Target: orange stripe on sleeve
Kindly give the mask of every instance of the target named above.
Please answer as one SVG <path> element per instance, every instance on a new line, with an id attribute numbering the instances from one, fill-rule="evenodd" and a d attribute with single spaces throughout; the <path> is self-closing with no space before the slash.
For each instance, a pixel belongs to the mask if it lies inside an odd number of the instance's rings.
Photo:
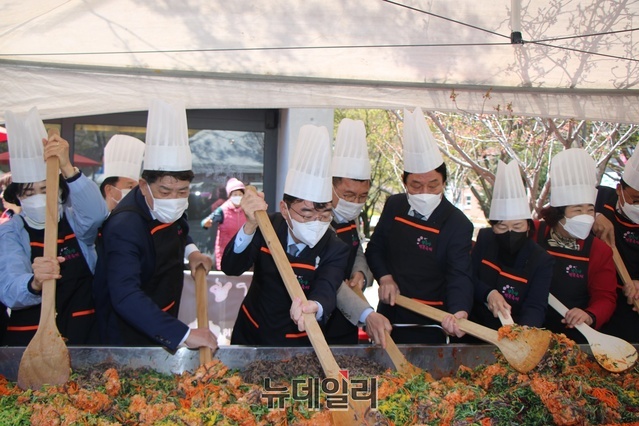
<path id="1" fill-rule="evenodd" d="M 90 310 L 86 310 L 74 312 L 72 313 L 72 317 L 78 317 L 83 316 L 90 315 L 95 313 L 95 309 L 88 309 Z"/>
<path id="2" fill-rule="evenodd" d="M 29 331 L 34 331 L 38 329 L 38 325 L 35 325 L 31 326 L 9 326 L 7 327 L 7 331 L 22 331 L 20 332 Z"/>
<path id="3" fill-rule="evenodd" d="M 306 332 L 302 332 L 300 333 L 295 333 L 285 334 L 285 337 L 288 338 L 300 338 L 308 336 Z"/>
<path id="4" fill-rule="evenodd" d="M 162 311 L 166 311 L 165 312 L 169 310 L 174 306 L 176 302 L 174 301 L 169 304 L 169 305 L 162 309 Z"/>

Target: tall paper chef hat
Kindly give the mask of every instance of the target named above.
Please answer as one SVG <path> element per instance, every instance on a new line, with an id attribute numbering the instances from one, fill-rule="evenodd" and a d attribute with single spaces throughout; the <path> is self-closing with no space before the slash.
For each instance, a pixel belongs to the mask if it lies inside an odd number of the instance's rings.
<path id="1" fill-rule="evenodd" d="M 530 208 L 520 173 L 519 167 L 516 161 L 511 161 L 508 165 L 499 160 L 494 186 L 490 210 L 489 220 L 511 220 L 532 219 Z"/>
<path id="2" fill-rule="evenodd" d="M 170 103 L 159 100 L 153 100 L 149 110 L 147 125 L 146 144 L 144 160 L 144 169 L 158 171 L 187 171 L 192 169 L 192 159 L 188 136 L 188 130 L 185 106 L 179 103 Z"/>
<path id="3" fill-rule="evenodd" d="M 140 178 L 142 163 L 144 158 L 145 144 L 140 140 L 134 137 L 126 135 L 113 135 L 104 148 L 104 178 L 115 177 L 124 177 L 132 179 L 136 181 Z"/>
<path id="4" fill-rule="evenodd" d="M 411 173 L 425 173 L 434 170 L 442 164 L 443 160 L 434 137 L 431 132 L 420 108 L 416 108 L 413 113 L 404 110 L 403 158 L 404 160 L 404 171 Z"/>
<path id="5" fill-rule="evenodd" d="M 550 168 L 550 178 L 551 190 L 550 205 L 556 207 L 581 204 L 595 204 L 597 190 L 596 187 L 596 166 L 594 161 L 586 151 L 580 148 L 572 148 L 562 151 L 553 157 Z"/>
<path id="6" fill-rule="evenodd" d="M 636 190 L 639 190 L 639 153 L 638 155 L 636 147 L 630 159 L 626 162 L 622 176 L 623 180 L 631 187 Z"/>
<path id="7" fill-rule="evenodd" d="M 360 120 L 353 120 L 346 118 L 341 121 L 339 126 L 333 154 L 331 173 L 333 177 L 339 177 L 362 180 L 370 180 L 371 170 L 366 140 L 366 134 L 364 122 Z"/>
<path id="8" fill-rule="evenodd" d="M 14 113 L 10 111 L 6 111 L 5 115 L 8 140 L 10 167 L 12 174 L 12 181 L 18 183 L 24 183 L 39 182 L 46 179 L 46 165 L 43 154 L 44 149 L 42 139 L 47 139 L 47 132 L 36 107 L 34 107 L 25 113 Z"/>
<path id="9" fill-rule="evenodd" d="M 304 125 L 300 130 L 297 142 L 285 182 L 284 193 L 302 199 L 320 203 L 330 202 L 332 198 L 331 151 L 329 135 L 325 126 Z"/>

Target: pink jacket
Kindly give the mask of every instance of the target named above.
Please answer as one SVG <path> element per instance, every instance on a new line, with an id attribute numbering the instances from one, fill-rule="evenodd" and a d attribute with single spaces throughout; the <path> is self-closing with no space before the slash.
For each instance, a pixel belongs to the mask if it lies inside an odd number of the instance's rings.
<path id="1" fill-rule="evenodd" d="M 240 206 L 235 206 L 230 199 L 222 204 L 219 208 L 222 209 L 223 217 L 223 221 L 218 226 L 215 247 L 216 269 L 221 270 L 221 260 L 225 247 L 247 220 Z"/>

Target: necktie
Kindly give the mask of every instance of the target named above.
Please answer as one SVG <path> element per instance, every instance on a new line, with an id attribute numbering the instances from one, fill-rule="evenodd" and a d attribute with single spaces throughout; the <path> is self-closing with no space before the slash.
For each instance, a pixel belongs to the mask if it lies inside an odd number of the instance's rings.
<path id="1" fill-rule="evenodd" d="M 420 220 L 422 220 L 425 216 L 415 210 L 413 210 L 413 212 L 412 212 L 414 217 Z"/>
<path id="2" fill-rule="evenodd" d="M 288 247 L 288 254 L 289 254 L 294 257 L 296 257 L 299 250 L 296 244 L 290 244 Z"/>

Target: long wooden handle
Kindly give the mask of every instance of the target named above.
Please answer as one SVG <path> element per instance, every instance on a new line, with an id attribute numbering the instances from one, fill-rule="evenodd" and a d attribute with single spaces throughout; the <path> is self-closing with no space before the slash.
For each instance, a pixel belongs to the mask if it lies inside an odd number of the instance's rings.
<path id="1" fill-rule="evenodd" d="M 618 250 L 615 246 L 611 246 L 613 253 L 613 260 L 618 273 L 620 276 L 624 285 L 627 286 L 634 286 L 633 280 L 630 276 Z M 639 301 L 635 300 L 634 304 L 639 312 Z"/>
<path id="2" fill-rule="evenodd" d="M 271 253 L 291 299 L 298 297 L 303 303 L 307 301 L 306 297 L 289 262 L 266 211 L 256 211 L 255 215 L 257 223 Z M 340 387 L 343 382 L 340 372 L 340 368 L 333 355 L 314 314 L 304 314 L 304 318 L 307 334 L 321 365 L 326 377 L 337 379 Z M 352 426 L 355 417 L 360 422 L 355 424 L 366 424 L 366 407 L 358 401 L 349 398 L 349 410 L 331 410 L 331 416 L 334 424 L 338 426 Z"/>
<path id="3" fill-rule="evenodd" d="M 59 208 L 58 204 L 59 188 L 59 159 L 56 155 L 48 158 L 46 162 L 46 209 L 43 256 L 57 259 L 58 222 L 59 220 Z M 55 316 L 56 280 L 52 279 L 43 281 L 42 288 L 42 296 L 40 322 L 40 326 L 56 327 Z"/>
<path id="4" fill-rule="evenodd" d="M 449 313 L 411 299 L 402 295 L 398 295 L 396 298 L 396 304 L 424 316 L 439 322 L 442 322 L 445 317 L 449 315 Z M 497 331 L 473 322 L 465 319 L 457 319 L 460 330 L 480 339 L 496 345 L 499 345 L 498 335 Z"/>
<path id="5" fill-rule="evenodd" d="M 208 329 L 208 287 L 206 277 L 206 269 L 201 265 L 197 267 L 195 274 L 195 287 L 196 309 L 198 328 Z M 200 366 L 212 361 L 212 350 L 208 347 L 199 347 Z"/>
<path id="6" fill-rule="evenodd" d="M 260 230 L 267 244 L 282 278 L 291 299 L 298 297 L 304 303 L 307 299 L 288 260 L 287 256 L 279 240 L 266 211 L 256 211 L 255 216 Z M 304 318 L 307 334 L 316 353 L 324 371 L 327 377 L 337 378 L 341 370 L 332 354 L 314 314 L 304 314 Z"/>

